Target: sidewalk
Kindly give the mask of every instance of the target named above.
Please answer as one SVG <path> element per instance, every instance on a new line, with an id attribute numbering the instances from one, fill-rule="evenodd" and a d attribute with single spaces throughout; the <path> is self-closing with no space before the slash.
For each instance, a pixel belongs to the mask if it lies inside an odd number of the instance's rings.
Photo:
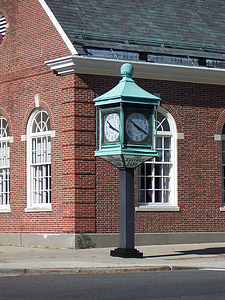
<path id="1" fill-rule="evenodd" d="M 153 246 L 141 246 L 136 248 L 143 253 L 144 258 L 119 258 L 110 256 L 110 251 L 113 248 L 104 248 L 82 249 L 77 250 L 69 249 L 53 249 L 26 247 L 4 246 L 0 246 L 0 273 L 16 273 L 14 272 L 25 273 L 70 272 L 101 272 L 143 270 L 168 270 L 194 268 L 202 269 L 216 269 L 225 270 L 225 243 L 210 243 L 202 244 L 157 245 Z"/>

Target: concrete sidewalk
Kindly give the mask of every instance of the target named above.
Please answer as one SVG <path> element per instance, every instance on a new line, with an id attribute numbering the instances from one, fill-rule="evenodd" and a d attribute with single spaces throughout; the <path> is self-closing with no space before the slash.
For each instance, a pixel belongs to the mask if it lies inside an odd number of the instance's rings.
<path id="1" fill-rule="evenodd" d="M 199 244 L 160 245 L 150 246 L 143 246 L 137 247 L 139 251 L 143 252 L 144 258 L 119 258 L 110 256 L 110 251 L 113 248 L 104 248 L 82 249 L 77 250 L 69 249 L 60 249 L 38 248 L 26 247 L 4 246 L 0 246 L 0 273 L 36 273 L 59 272 L 101 272 L 147 270 L 168 270 L 192 268 L 204 269 L 216 269 L 225 270 L 225 243 L 203 243 Z"/>

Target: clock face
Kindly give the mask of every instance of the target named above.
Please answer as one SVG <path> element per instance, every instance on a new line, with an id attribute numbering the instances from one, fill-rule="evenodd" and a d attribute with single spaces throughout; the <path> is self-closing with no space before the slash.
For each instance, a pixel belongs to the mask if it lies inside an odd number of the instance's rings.
<path id="1" fill-rule="evenodd" d="M 108 142 L 114 142 L 119 140 L 120 132 L 120 118 L 118 113 L 110 113 L 104 116 L 104 133 L 105 141 Z"/>
<path id="2" fill-rule="evenodd" d="M 148 137 L 149 131 L 149 123 L 147 118 L 145 114 L 143 113 L 137 112 L 133 112 L 135 113 L 128 114 L 128 116 L 126 119 L 125 124 L 125 128 L 127 136 L 133 141 L 136 142 L 140 142 L 144 140 Z"/>

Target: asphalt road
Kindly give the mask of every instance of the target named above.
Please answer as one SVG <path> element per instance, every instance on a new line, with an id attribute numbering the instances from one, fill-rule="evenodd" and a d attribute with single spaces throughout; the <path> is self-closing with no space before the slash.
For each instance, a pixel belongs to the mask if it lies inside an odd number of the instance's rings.
<path id="1" fill-rule="evenodd" d="M 31 300 L 70 299 L 80 299 L 85 300 L 90 299 L 101 300 L 99 299 L 110 300 L 125 300 L 165 299 L 172 300 L 176 299 L 183 300 L 215 300 L 225 299 L 225 271 L 219 271 L 188 270 L 189 271 L 132 272 L 116 273 L 62 274 L 17 275 L 3 274 L 0 275 L 0 299 L 20 300 L 33 299 Z"/>

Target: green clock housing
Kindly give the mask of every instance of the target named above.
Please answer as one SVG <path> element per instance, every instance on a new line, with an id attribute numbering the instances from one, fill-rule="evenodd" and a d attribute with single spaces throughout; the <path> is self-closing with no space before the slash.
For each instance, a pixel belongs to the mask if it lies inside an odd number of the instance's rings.
<path id="1" fill-rule="evenodd" d="M 131 77 L 133 73 L 133 66 L 127 63 L 121 66 L 121 72 L 122 78 L 118 84 L 112 89 L 106 93 L 94 99 L 97 113 L 96 124 L 96 147 L 95 156 L 100 157 L 110 162 L 118 168 L 134 168 L 146 160 L 154 156 L 158 156 L 155 146 L 155 117 L 160 99 L 144 90 L 136 84 Z"/>

